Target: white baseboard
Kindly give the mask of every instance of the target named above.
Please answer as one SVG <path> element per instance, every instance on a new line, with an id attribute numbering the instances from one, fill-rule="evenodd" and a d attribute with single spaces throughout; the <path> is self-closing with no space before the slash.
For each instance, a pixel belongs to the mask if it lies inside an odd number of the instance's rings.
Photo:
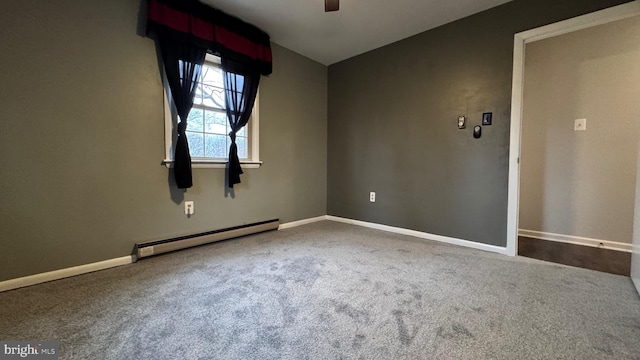
<path id="1" fill-rule="evenodd" d="M 390 226 L 373 223 L 350 219 L 333 216 L 327 216 L 327 220 L 335 221 L 385 231 L 430 240 L 456 245 L 471 248 L 507 255 L 507 251 L 506 247 L 502 247 L 465 240 L 427 233 L 413 230 Z"/>
<path id="2" fill-rule="evenodd" d="M 115 267 L 123 265 L 130 264 L 135 260 L 133 256 L 127 256 L 118 258 L 67 268 L 33 275 L 9 280 L 0 282 L 0 292 L 11 290 L 33 285 L 83 274 Z"/>
<path id="3" fill-rule="evenodd" d="M 279 225 L 278 230 L 286 229 L 295 227 L 308 224 L 317 222 L 325 220 L 327 220 L 327 215 L 322 215 L 324 216 L 313 217 L 315 218 L 310 218 L 292 222 L 286 223 Z"/>
<path id="4" fill-rule="evenodd" d="M 582 237 L 559 234 L 522 229 L 518 229 L 518 236 L 565 243 L 606 249 L 625 252 L 631 252 L 632 248 L 632 244 L 623 243 L 605 240 Z"/>

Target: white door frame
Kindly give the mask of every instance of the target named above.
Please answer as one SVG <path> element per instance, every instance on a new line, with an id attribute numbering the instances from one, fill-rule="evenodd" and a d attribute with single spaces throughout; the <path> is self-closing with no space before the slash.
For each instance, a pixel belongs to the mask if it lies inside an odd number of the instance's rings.
<path id="1" fill-rule="evenodd" d="M 506 250 L 508 255 L 513 256 L 517 255 L 520 173 L 519 161 L 521 148 L 521 130 L 523 103 L 525 47 L 527 43 L 533 42 L 576 31 L 628 18 L 640 14 L 640 0 L 632 2 L 552 24 L 519 33 L 514 36 L 514 50 L 511 111 L 509 162 L 507 232 L 507 245 Z"/>

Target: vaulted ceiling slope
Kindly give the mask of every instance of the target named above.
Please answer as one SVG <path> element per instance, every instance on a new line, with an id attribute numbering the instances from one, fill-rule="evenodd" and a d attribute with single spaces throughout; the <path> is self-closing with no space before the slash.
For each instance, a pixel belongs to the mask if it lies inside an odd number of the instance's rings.
<path id="1" fill-rule="evenodd" d="M 326 65 L 332 64 L 473 14 L 509 2 L 508 0 L 340 0 L 340 11 L 325 13 L 323 0 L 200 0 L 205 3 L 242 19 L 259 27 L 268 33 L 273 41 L 289 49 Z"/>

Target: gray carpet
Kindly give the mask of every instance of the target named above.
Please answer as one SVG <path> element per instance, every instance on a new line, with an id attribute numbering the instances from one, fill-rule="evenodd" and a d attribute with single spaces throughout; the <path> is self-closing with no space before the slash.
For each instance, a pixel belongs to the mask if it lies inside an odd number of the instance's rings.
<path id="1" fill-rule="evenodd" d="M 217 243 L 143 260 L 135 264 L 17 290 L 0 293 L 0 340 L 58 340 L 61 344 L 61 359 L 640 359 L 640 299 L 628 277 L 467 249 L 333 222 L 324 222 Z"/>

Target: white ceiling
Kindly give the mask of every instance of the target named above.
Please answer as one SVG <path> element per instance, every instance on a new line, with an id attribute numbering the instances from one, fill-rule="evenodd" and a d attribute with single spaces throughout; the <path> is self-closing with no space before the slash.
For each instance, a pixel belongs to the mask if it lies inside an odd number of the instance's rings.
<path id="1" fill-rule="evenodd" d="M 340 0 L 340 11 L 324 13 L 324 0 L 200 0 L 213 7 L 235 16 L 260 28 L 269 34 L 272 41 L 298 53 L 315 60 L 325 65 L 329 65 L 453 21 L 510 1 L 511 0 Z"/>

